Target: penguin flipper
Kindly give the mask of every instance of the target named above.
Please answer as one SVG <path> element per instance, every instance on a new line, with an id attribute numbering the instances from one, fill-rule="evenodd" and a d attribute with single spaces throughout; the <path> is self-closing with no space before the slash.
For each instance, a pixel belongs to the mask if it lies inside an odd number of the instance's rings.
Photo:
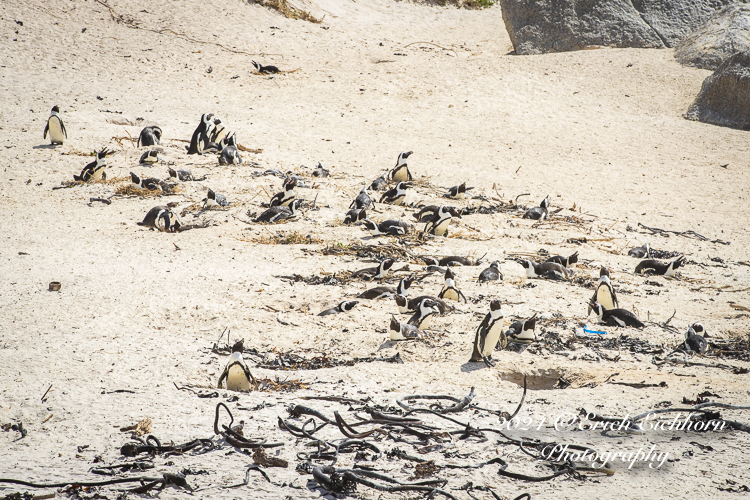
<path id="1" fill-rule="evenodd" d="M 216 387 L 222 389 L 223 387 L 223 381 L 227 378 L 228 374 L 228 370 L 226 367 L 219 379 Z"/>
<path id="2" fill-rule="evenodd" d="M 64 135 L 66 139 L 68 138 L 67 135 L 66 129 L 63 121 L 61 120 L 60 119 L 60 124 Z"/>
<path id="3" fill-rule="evenodd" d="M 49 129 L 49 120 L 46 125 L 44 130 L 43 139 L 46 139 Z"/>
<path id="4" fill-rule="evenodd" d="M 258 384 L 255 378 L 250 371 L 248 367 L 244 364 L 242 364 L 242 368 L 245 375 L 247 379 L 251 382 L 252 386 L 257 388 Z"/>
<path id="5" fill-rule="evenodd" d="M 456 288 L 457 293 L 458 291 L 459 298 L 459 302 L 462 297 L 465 304 L 467 303 L 467 299 L 466 298 L 462 292 L 462 291 Z"/>

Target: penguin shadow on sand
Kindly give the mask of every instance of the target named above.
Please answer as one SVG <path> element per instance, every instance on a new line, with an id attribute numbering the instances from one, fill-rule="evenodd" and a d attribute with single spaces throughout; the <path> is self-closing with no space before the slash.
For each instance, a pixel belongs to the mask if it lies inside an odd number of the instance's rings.
<path id="1" fill-rule="evenodd" d="M 34 146 L 31 148 L 37 150 L 42 149 L 55 149 L 60 148 L 64 145 L 60 144 L 41 144 L 39 145 Z"/>
<path id="2" fill-rule="evenodd" d="M 461 365 L 460 369 L 462 373 L 469 373 L 485 369 L 491 369 L 483 361 L 477 362 L 468 361 Z"/>

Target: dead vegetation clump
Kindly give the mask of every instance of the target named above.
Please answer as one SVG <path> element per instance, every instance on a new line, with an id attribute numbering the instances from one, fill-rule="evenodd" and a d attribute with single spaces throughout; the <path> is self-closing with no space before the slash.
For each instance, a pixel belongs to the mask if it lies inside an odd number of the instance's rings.
<path id="1" fill-rule="evenodd" d="M 310 234 L 304 235 L 296 230 L 292 232 L 284 233 L 277 233 L 276 235 L 264 236 L 251 240 L 242 240 L 260 244 L 279 245 L 308 244 L 314 244 L 323 243 L 323 240 Z"/>
<path id="2" fill-rule="evenodd" d="M 119 186 L 116 190 L 117 195 L 137 196 L 145 198 L 146 197 L 159 197 L 166 195 L 174 194 L 182 191 L 182 187 L 180 185 L 176 185 L 168 191 L 142 189 L 131 183 Z"/>
<path id="3" fill-rule="evenodd" d="M 248 0 L 248 3 L 260 5 L 277 11 L 287 18 L 294 19 L 299 19 L 314 23 L 319 24 L 323 21 L 323 18 L 317 19 L 309 12 L 295 7 L 291 5 L 285 0 Z"/>

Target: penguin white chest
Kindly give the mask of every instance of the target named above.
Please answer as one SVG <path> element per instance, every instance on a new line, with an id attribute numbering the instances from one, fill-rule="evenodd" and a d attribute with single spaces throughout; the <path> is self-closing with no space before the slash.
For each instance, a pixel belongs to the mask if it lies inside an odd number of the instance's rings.
<path id="1" fill-rule="evenodd" d="M 396 182 L 404 182 L 408 181 L 408 171 L 407 167 L 403 166 L 401 167 L 396 169 L 393 173 L 392 179 Z"/>
<path id="2" fill-rule="evenodd" d="M 451 219 L 450 217 L 438 221 L 434 228 L 434 234 L 437 236 L 442 236 L 446 235 Z"/>
<path id="3" fill-rule="evenodd" d="M 51 117 L 48 122 L 49 130 L 49 135 L 51 143 L 58 143 L 63 144 L 64 136 L 60 119 L 56 117 Z"/>
<path id="4" fill-rule="evenodd" d="M 229 368 L 227 376 L 227 389 L 234 391 L 250 391 L 250 382 L 246 376 L 244 371 L 239 364 L 235 364 Z"/>
<path id="5" fill-rule="evenodd" d="M 455 288 L 451 287 L 447 287 L 449 288 L 445 288 L 442 294 L 441 298 L 447 299 L 450 300 L 458 301 L 459 299 L 458 293 L 457 293 Z"/>
<path id="6" fill-rule="evenodd" d="M 482 354 L 486 356 L 490 356 L 494 351 L 499 339 L 502 328 L 501 327 L 502 321 L 496 321 L 491 324 L 485 340 L 484 347 Z"/>
<path id="7" fill-rule="evenodd" d="M 606 285 L 602 284 L 597 290 L 596 301 L 603 306 L 606 310 L 610 310 L 615 308 L 613 301 L 612 295 L 609 289 Z"/>

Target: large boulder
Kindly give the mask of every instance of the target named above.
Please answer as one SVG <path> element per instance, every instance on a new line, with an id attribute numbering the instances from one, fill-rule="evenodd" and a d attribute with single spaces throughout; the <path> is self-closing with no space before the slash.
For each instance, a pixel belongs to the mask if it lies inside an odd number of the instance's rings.
<path id="1" fill-rule="evenodd" d="M 686 118 L 713 124 L 746 130 L 750 130 L 750 53 L 741 51 L 728 59 L 710 76 L 705 79 L 700 92 L 686 114 Z"/>
<path id="2" fill-rule="evenodd" d="M 744 4 L 734 4 L 726 7 L 714 15 L 701 27 L 692 33 L 678 44 L 674 57 L 682 64 L 706 69 L 715 70 L 726 60 L 738 52 L 750 52 L 750 5 Z"/>
<path id="3" fill-rule="evenodd" d="M 746 0 L 500 0 L 504 22 L 517 54 L 533 54 L 577 50 L 595 46 L 650 48 L 672 47 L 681 39 L 703 23 L 718 9 L 728 4 Z"/>

